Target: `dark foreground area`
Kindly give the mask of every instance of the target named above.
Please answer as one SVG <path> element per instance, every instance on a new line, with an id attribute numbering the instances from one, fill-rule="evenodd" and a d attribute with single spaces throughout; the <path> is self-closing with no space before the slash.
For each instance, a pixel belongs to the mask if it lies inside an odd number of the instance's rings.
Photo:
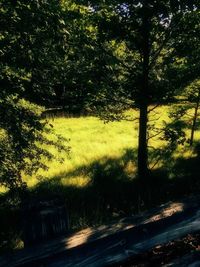
<path id="1" fill-rule="evenodd" d="M 140 254 L 129 259 L 125 262 L 118 265 L 120 267 L 136 267 L 165 266 L 200 266 L 200 232 L 193 234 L 189 234 L 183 238 L 173 241 L 171 241 L 166 244 L 162 245 L 158 245 L 153 248 L 149 251 L 145 253 Z"/>
<path id="2" fill-rule="evenodd" d="M 189 257 L 188 260 L 197 261 L 199 256 L 200 218 L 200 196 L 195 196 L 183 199 L 178 202 L 170 202 L 150 211 L 137 216 L 122 219 L 110 224 L 95 228 L 88 228 L 84 230 L 66 235 L 51 241 L 39 244 L 17 252 L 7 254 L 0 258 L 0 266 L 5 267 L 61 267 L 78 267 L 123 266 L 164 266 L 169 262 L 176 260 L 181 261 L 181 257 Z M 171 266 L 179 266 L 177 265 L 168 265 Z M 182 266 L 190 266 L 188 265 L 179 265 Z"/>

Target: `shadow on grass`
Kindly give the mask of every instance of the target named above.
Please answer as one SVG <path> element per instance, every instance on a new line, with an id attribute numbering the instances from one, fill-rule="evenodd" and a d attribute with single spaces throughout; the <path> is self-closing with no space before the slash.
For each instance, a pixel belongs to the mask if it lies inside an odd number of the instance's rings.
<path id="1" fill-rule="evenodd" d="M 168 180 L 167 173 L 163 171 L 158 171 L 152 174 L 148 181 L 144 183 L 139 180 L 136 175 L 134 175 L 128 171 L 129 166 L 136 161 L 136 151 L 127 149 L 120 158 L 111 158 L 105 157 L 88 165 L 84 165 L 73 171 L 62 173 L 50 179 L 41 181 L 37 186 L 30 191 L 31 198 L 42 200 L 46 200 L 59 197 L 65 201 L 70 217 L 70 229 L 78 229 L 93 225 L 99 225 L 108 222 L 113 219 L 132 215 L 155 206 L 155 205 L 165 201 L 166 197 L 167 191 L 165 190 L 168 184 Z M 72 177 L 76 177 L 81 174 L 85 174 L 85 173 L 89 175 L 90 181 L 86 186 L 80 187 L 73 185 L 67 185 L 63 184 L 63 179 L 67 179 Z"/>
<path id="2" fill-rule="evenodd" d="M 92 163 L 88 166 L 82 166 L 73 172 L 64 173 L 49 180 L 42 181 L 34 188 L 28 191 L 29 201 L 35 200 L 46 200 L 58 197 L 63 199 L 66 204 L 69 213 L 70 221 L 70 229 L 78 229 L 86 227 L 100 225 L 109 222 L 114 219 L 135 214 L 141 211 L 149 209 L 162 203 L 182 197 L 192 193 L 198 193 L 200 186 L 199 178 L 200 168 L 200 149 L 197 145 L 197 155 L 188 159 L 180 158 L 175 162 L 172 170 L 174 178 L 170 179 L 168 170 L 160 169 L 153 171 L 147 182 L 143 183 L 136 177 L 130 176 L 127 171 L 127 167 L 130 162 L 136 159 L 136 151 L 126 150 L 120 159 L 106 158 L 106 157 L 98 161 Z M 85 187 L 78 187 L 70 185 L 63 185 L 61 181 L 62 177 L 72 177 L 77 175 L 86 170 L 90 174 L 91 180 Z M 4 230 L 4 235 L 0 236 L 1 240 L 5 239 L 6 232 L 13 233 L 19 230 L 17 226 L 18 222 L 15 215 L 15 220 L 11 219 L 13 215 L 6 215 L 1 211 L 5 219 L 0 221 L 0 228 Z M 5 225 L 10 225 L 8 230 Z"/>
<path id="3" fill-rule="evenodd" d="M 173 181 L 169 180 L 169 181 L 173 186 L 174 190 L 177 190 L 174 192 L 174 196 L 178 197 L 188 193 L 199 193 L 200 191 L 200 145 L 199 143 L 195 143 L 194 148 L 194 155 L 189 158 L 186 159 L 182 157 L 177 158 L 172 170 L 173 174 Z"/>

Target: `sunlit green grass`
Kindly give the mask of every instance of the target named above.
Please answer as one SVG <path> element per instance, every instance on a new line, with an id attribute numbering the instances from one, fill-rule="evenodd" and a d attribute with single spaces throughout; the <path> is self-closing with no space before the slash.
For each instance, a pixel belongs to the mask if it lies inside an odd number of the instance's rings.
<path id="1" fill-rule="evenodd" d="M 56 133 L 60 134 L 70 141 L 65 143 L 71 147 L 69 155 L 63 153 L 57 156 L 66 158 L 62 164 L 57 161 L 48 163 L 49 169 L 47 172 L 41 170 L 38 174 L 45 177 L 47 180 L 57 176 L 62 177 L 61 179 L 64 184 L 71 184 L 81 186 L 86 185 L 90 178 L 87 172 L 87 167 L 96 161 L 101 161 L 107 158 L 120 158 L 126 149 L 132 149 L 137 147 L 137 132 L 138 124 L 136 121 L 130 122 L 125 121 L 105 123 L 100 119 L 93 117 L 84 117 L 80 118 L 58 118 L 49 121 L 53 126 Z M 28 186 L 34 186 L 37 182 L 36 176 L 27 179 Z M 77 176 L 70 177 L 68 174 L 79 168 L 82 168 L 82 172 L 78 173 Z M 58 153 L 55 149 L 51 150 L 52 153 Z M 137 112 L 133 112 L 133 116 L 135 116 Z"/>
<path id="2" fill-rule="evenodd" d="M 49 170 L 47 171 L 40 170 L 36 175 L 44 178 L 42 179 L 50 180 L 57 177 L 63 185 L 71 185 L 79 187 L 87 185 L 90 181 L 90 167 L 92 163 L 97 162 L 101 163 L 107 159 L 120 159 L 125 152 L 125 151 L 137 149 L 138 132 L 138 120 L 133 120 L 139 116 L 138 111 L 130 111 L 129 114 L 133 121 L 125 121 L 104 123 L 103 121 L 97 118 L 93 117 L 67 118 L 60 118 L 50 119 L 49 122 L 53 125 L 54 131 L 70 141 L 65 143 L 71 147 L 69 155 L 62 153 L 59 154 L 55 149 L 49 148 L 52 153 L 56 154 L 58 158 L 63 157 L 64 161 L 62 164 L 58 161 L 48 162 Z M 171 106 L 164 106 L 158 108 L 152 112 L 149 119 L 151 124 L 155 124 L 156 127 L 162 127 L 164 122 L 169 122 L 168 112 Z M 158 148 L 162 148 L 165 144 L 165 142 L 160 140 L 159 136 L 149 140 L 149 145 Z M 126 167 L 126 172 L 132 176 L 136 173 L 136 159 L 133 159 Z M 36 185 L 39 182 L 35 174 L 31 177 L 26 177 L 24 178 L 29 187 Z M 185 157 L 191 156 L 191 150 L 184 150 L 181 146 L 175 154 L 177 157 L 184 152 Z M 196 140 L 200 138 L 200 131 L 195 133 Z M 187 130 L 189 136 L 190 129 Z"/>

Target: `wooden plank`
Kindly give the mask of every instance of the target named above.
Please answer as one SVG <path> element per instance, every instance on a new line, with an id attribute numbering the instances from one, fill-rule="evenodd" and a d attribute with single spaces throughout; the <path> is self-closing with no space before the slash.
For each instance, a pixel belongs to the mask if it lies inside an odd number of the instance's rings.
<path id="1" fill-rule="evenodd" d="M 162 230 L 172 225 L 177 225 L 188 218 L 195 219 L 195 216 L 200 216 L 194 212 L 198 211 L 200 200 L 199 202 L 199 197 L 194 198 L 186 199 L 180 202 L 173 203 L 169 203 L 151 211 L 134 217 L 126 218 L 114 223 L 94 228 L 88 228 L 64 237 L 58 238 L 50 242 L 14 253 L 6 257 L 0 258 L 0 266 L 4 267 L 8 266 L 12 267 L 21 266 L 41 266 L 36 264 L 43 262 L 43 266 L 57 266 L 60 261 L 64 261 L 66 266 L 75 266 L 76 262 L 81 266 L 80 263 L 91 262 L 96 262 L 97 266 L 105 266 L 103 265 L 97 265 L 104 261 L 108 263 L 111 255 L 114 260 L 121 260 L 129 256 L 134 251 L 141 251 L 141 247 L 148 248 L 149 244 L 153 245 L 162 239 L 167 240 Z M 170 239 L 176 235 L 171 235 Z M 49 265 L 44 265 L 47 261 Z M 49 263 L 49 259 L 51 259 L 51 263 Z"/>

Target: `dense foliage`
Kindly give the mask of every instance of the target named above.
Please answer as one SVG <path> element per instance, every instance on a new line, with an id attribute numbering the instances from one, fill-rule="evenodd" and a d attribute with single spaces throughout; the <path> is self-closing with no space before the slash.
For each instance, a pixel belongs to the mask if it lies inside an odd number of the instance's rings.
<path id="1" fill-rule="evenodd" d="M 1 15 L 0 20 L 1 27 L 0 32 L 0 136 L 1 140 L 0 147 L 0 184 L 10 188 L 15 189 L 24 185 L 21 176 L 23 172 L 29 175 L 39 169 L 45 167 L 41 162 L 42 157 L 46 157 L 50 159 L 54 156 L 43 148 L 44 144 L 54 145 L 59 149 L 64 148 L 59 139 L 53 141 L 48 139 L 44 133 L 50 131 L 45 122 L 41 120 L 42 109 L 30 102 L 32 101 L 43 104 L 48 91 L 48 101 L 50 101 L 50 95 L 52 95 L 52 84 L 54 84 L 57 77 L 58 66 L 57 62 L 63 55 L 63 46 L 66 35 L 62 28 L 63 23 L 61 19 L 61 8 L 58 1 L 45 2 L 47 1 L 1 1 L 0 6 Z"/>

